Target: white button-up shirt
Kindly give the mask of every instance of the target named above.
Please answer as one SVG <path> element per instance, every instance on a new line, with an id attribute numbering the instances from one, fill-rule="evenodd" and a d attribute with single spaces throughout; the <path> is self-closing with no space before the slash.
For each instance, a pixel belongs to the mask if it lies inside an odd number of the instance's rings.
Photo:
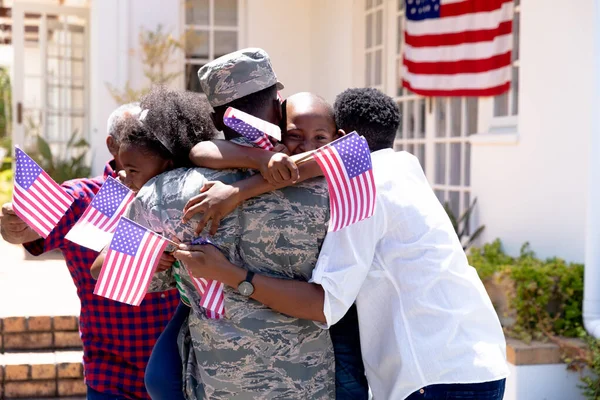
<path id="1" fill-rule="evenodd" d="M 373 217 L 327 235 L 311 280 L 323 286 L 325 292 L 324 311 L 328 327 L 341 319 L 352 304 L 356 301 L 358 313 L 362 354 L 368 380 L 375 399 L 403 399 L 426 385 L 449 383 L 474 383 L 492 381 L 504 378 L 509 374 L 505 356 L 505 340 L 499 320 L 481 281 L 467 259 L 445 211 L 429 185 L 417 159 L 408 153 L 389 150 L 374 151 L 372 157 L 377 193 L 376 208 Z"/>

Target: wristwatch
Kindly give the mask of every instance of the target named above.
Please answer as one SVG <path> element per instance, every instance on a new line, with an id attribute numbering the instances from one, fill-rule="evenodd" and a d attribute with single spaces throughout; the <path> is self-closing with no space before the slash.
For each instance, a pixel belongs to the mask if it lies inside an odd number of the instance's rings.
<path id="1" fill-rule="evenodd" d="M 255 289 L 252 283 L 251 282 L 254 276 L 254 272 L 248 270 L 245 280 L 239 283 L 238 288 L 238 292 L 242 295 L 248 297 L 250 297 L 253 293 Z"/>

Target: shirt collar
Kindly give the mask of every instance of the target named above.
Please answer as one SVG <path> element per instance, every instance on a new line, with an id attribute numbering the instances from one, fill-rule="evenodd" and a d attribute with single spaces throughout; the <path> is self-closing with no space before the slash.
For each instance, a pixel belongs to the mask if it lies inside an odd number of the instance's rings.
<path id="1" fill-rule="evenodd" d="M 104 169 L 103 174 L 104 179 L 107 179 L 109 176 L 115 178 L 117 177 L 117 174 L 115 170 L 116 168 L 116 163 L 114 159 L 113 159 L 106 164 Z"/>

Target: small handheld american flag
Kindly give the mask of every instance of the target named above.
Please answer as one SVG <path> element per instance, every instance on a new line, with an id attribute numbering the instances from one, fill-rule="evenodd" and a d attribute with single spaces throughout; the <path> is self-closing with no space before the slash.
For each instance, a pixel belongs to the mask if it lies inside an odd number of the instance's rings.
<path id="1" fill-rule="evenodd" d="M 168 240 L 122 216 L 119 221 L 110 244 L 98 279 L 95 287 L 94 294 L 139 307 L 145 295 L 160 258 L 168 243 Z"/>
<path id="2" fill-rule="evenodd" d="M 373 174 L 369 147 L 365 139 L 358 136 L 355 131 L 317 150 L 314 154 L 314 158 L 321 168 L 327 180 L 330 194 L 330 202 L 331 218 L 328 231 L 336 231 L 372 216 L 374 211 L 376 191 Z"/>
<path id="3" fill-rule="evenodd" d="M 224 124 L 241 135 L 249 139 L 262 148 L 268 150 L 272 150 L 273 146 L 268 137 L 269 135 L 279 141 L 281 140 L 281 131 L 279 127 L 273 124 L 231 107 L 229 107 L 226 111 L 223 118 Z"/>
<path id="4" fill-rule="evenodd" d="M 194 285 L 202 297 L 201 296 L 200 306 L 204 307 L 207 311 L 207 316 L 212 319 L 221 319 L 224 315 L 224 284 L 215 280 L 210 280 L 202 278 L 196 278 L 190 273 Z M 215 246 L 209 240 L 200 237 L 191 242 L 194 245 L 198 245 L 209 244 Z"/>
<path id="5" fill-rule="evenodd" d="M 111 177 L 108 177 L 82 216 L 68 233 L 65 238 L 84 247 L 92 249 L 99 252 L 109 243 L 116 228 L 120 217 L 124 214 L 128 206 L 134 198 L 134 193 L 121 183 Z"/>
<path id="6" fill-rule="evenodd" d="M 16 214 L 42 237 L 46 238 L 65 214 L 75 200 L 63 189 L 32 159 L 23 151 L 15 145 L 16 165 L 13 194 L 13 208 Z"/>

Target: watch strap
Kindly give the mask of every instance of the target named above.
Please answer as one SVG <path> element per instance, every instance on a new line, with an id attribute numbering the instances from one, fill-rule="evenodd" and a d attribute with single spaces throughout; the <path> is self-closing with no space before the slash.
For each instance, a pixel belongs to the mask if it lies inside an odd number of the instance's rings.
<path id="1" fill-rule="evenodd" d="M 244 281 L 251 283 L 253 278 L 255 274 L 255 273 L 251 271 L 247 271 L 246 277 Z"/>

